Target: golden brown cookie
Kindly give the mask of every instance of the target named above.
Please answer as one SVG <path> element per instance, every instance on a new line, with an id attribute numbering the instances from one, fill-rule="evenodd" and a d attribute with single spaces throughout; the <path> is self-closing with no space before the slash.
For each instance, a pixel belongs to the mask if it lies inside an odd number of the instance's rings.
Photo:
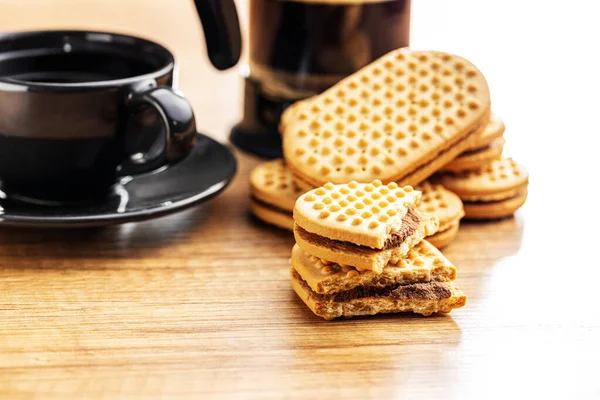
<path id="1" fill-rule="evenodd" d="M 308 231 L 330 239 L 348 242 L 377 249 L 383 249 L 392 232 L 396 231 L 400 228 L 409 208 L 415 206 L 422 194 L 409 186 L 401 187 L 394 183 L 383 185 L 379 180 L 366 184 L 352 181 L 346 184 L 335 185 L 330 183 L 306 193 L 297 200 L 294 209 L 294 219 L 299 226 Z"/>
<path id="2" fill-rule="evenodd" d="M 383 294 L 375 293 L 373 295 L 350 299 L 338 298 L 334 295 L 321 295 L 313 292 L 292 268 L 291 273 L 292 287 L 296 293 L 315 314 L 327 320 L 331 320 L 340 317 L 349 317 L 390 313 L 411 312 L 428 316 L 434 313 L 448 313 L 457 308 L 463 307 L 466 303 L 466 295 L 452 283 L 441 282 L 419 283 L 399 286 L 388 293 Z"/>
<path id="3" fill-rule="evenodd" d="M 460 198 L 454 193 L 448 190 L 441 185 L 437 184 L 433 184 L 427 181 L 415 188 L 422 193 L 420 201 L 417 208 L 420 212 L 434 215 L 439 220 L 439 227 L 438 232 L 446 230 L 452 225 L 456 225 L 464 215 L 463 204 Z"/>
<path id="4" fill-rule="evenodd" d="M 293 231 L 294 220 L 291 213 L 286 212 L 286 210 L 278 209 L 261 202 L 251 199 L 250 204 L 252 214 L 262 221 L 275 226 L 288 230 Z"/>
<path id="5" fill-rule="evenodd" d="M 514 196 L 519 191 L 528 184 L 528 173 L 526 169 L 518 164 L 510 158 L 504 158 L 493 162 L 475 171 L 470 171 L 458 174 L 445 174 L 440 176 L 436 181 L 459 196 L 464 201 L 483 201 L 500 200 Z"/>
<path id="6" fill-rule="evenodd" d="M 485 147 L 464 152 L 458 157 L 443 167 L 440 171 L 447 172 L 459 172 L 472 170 L 476 170 L 496 160 L 501 158 L 505 141 L 506 140 L 502 137 L 496 139 L 491 143 Z"/>
<path id="7" fill-rule="evenodd" d="M 301 250 L 296 247 L 293 254 L 293 265 L 290 272 L 293 289 L 311 310 L 317 315 L 329 320 L 339 317 L 349 317 L 385 313 L 412 312 L 427 315 L 438 312 L 449 313 L 452 309 L 464 306 L 467 298 L 448 278 L 453 278 L 455 270 L 450 262 L 435 248 L 424 241 L 422 246 L 416 246 L 400 268 L 391 265 L 392 271 L 378 276 L 369 271 L 361 272 L 354 270 L 344 271 L 342 267 L 324 266 L 318 259 L 300 254 Z M 432 280 L 431 272 L 437 265 L 444 265 L 442 275 L 446 280 Z M 316 270 L 315 276 L 301 274 Z M 329 286 L 322 286 L 325 281 Z M 318 292 L 320 286 L 322 294 Z M 309 281 L 313 284 L 312 288 Z"/>
<path id="8" fill-rule="evenodd" d="M 351 265 L 360 270 L 370 270 L 380 273 L 389 262 L 396 263 L 406 255 L 412 247 L 421 242 L 424 238 L 437 232 L 438 227 L 437 220 L 432 216 L 424 216 L 411 208 L 403 220 L 402 228 L 393 234 L 394 240 L 390 244 L 382 249 L 374 249 L 369 247 L 357 245 L 348 242 L 328 239 L 307 231 L 295 224 L 293 229 L 296 242 L 303 250 L 319 258 L 344 265 Z"/>
<path id="9" fill-rule="evenodd" d="M 505 131 L 505 125 L 501 118 L 496 114 L 492 113 L 488 122 L 485 128 L 480 135 L 475 136 L 471 139 L 470 144 L 468 150 L 480 149 L 487 146 L 491 143 L 496 139 L 502 137 Z"/>
<path id="10" fill-rule="evenodd" d="M 469 219 L 494 219 L 507 217 L 514 214 L 526 201 L 527 197 L 527 187 L 518 192 L 515 196 L 502 200 L 486 202 L 465 202 L 464 206 L 465 208 L 465 216 Z"/>
<path id="11" fill-rule="evenodd" d="M 315 189 L 316 188 L 312 184 L 305 181 L 300 177 L 296 175 L 293 174 L 294 180 L 294 182 L 297 184 L 295 185 L 305 192 Z"/>
<path id="12" fill-rule="evenodd" d="M 445 174 L 437 177 L 436 181 L 455 193 L 462 199 L 466 218 L 489 219 L 509 216 L 522 206 L 526 200 L 529 175 L 526 169 L 511 159 L 507 158 L 494 161 L 490 164 L 477 170 L 465 172 L 458 174 Z"/>
<path id="13" fill-rule="evenodd" d="M 422 198 L 417 209 L 423 213 L 430 214 L 436 217 L 439 221 L 439 230 L 434 234 L 427 237 L 427 240 L 435 246 L 439 248 L 445 247 L 453 241 L 458 232 L 460 219 L 464 216 L 463 204 L 460 198 L 455 194 L 446 189 L 442 185 L 436 184 L 432 184 L 427 181 L 417 187 L 422 193 Z"/>
<path id="14" fill-rule="evenodd" d="M 390 260 L 396 262 L 407 254 L 410 249 L 425 237 L 436 232 L 438 227 L 437 219 L 430 215 L 422 215 L 415 208 L 421 193 L 408 186 L 402 188 L 394 183 L 384 185 L 379 181 L 375 181 L 371 184 L 360 184 L 353 181 L 348 184 L 339 185 L 327 184 L 323 187 L 308 192 L 299 198 L 294 209 L 294 232 L 297 244 L 306 252 L 320 258 L 343 265 L 351 265 L 360 270 L 371 270 L 380 272 Z"/>
<path id="15" fill-rule="evenodd" d="M 461 57 L 441 52 L 401 49 L 389 53 L 321 94 L 298 103 L 287 109 L 282 117 L 280 128 L 283 136 L 283 149 L 288 166 L 303 187 L 318 187 L 327 182 L 340 183 L 351 181 L 368 182 L 377 179 L 386 182 L 417 185 L 472 145 L 469 140 L 483 131 L 488 123 L 490 112 L 489 90 L 484 77 L 474 65 Z"/>
<path id="16" fill-rule="evenodd" d="M 381 273 L 367 270 L 360 271 L 350 266 L 344 266 L 324 260 L 306 253 L 296 244 L 292 251 L 291 263 L 293 267 L 316 293 L 327 294 L 354 289 L 359 286 L 365 286 L 384 287 L 394 285 L 435 281 L 445 282 L 456 280 L 456 268 L 442 255 L 440 251 L 425 239 L 411 249 L 404 258 L 394 263 L 388 263 Z"/>
<path id="17" fill-rule="evenodd" d="M 457 235 L 459 230 L 459 226 L 460 226 L 459 222 L 455 222 L 447 227 L 446 229 L 440 230 L 433 235 L 428 237 L 427 240 L 438 249 L 442 249 L 446 247 L 453 242 Z"/>
<path id="18" fill-rule="evenodd" d="M 295 203 L 297 199 L 303 192 L 294 182 L 291 172 L 287 168 L 282 159 L 278 159 L 261 163 L 252 170 L 250 174 L 251 198 L 251 210 L 254 215 L 260 219 L 266 222 L 288 230 L 293 230 L 293 219 L 292 214 Z"/>

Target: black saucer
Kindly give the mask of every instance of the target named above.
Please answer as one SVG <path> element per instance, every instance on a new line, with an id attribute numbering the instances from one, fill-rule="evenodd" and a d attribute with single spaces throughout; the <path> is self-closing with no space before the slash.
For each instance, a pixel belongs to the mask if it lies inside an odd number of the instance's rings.
<path id="1" fill-rule="evenodd" d="M 216 195 L 228 185 L 236 172 L 236 161 L 232 153 L 225 146 L 202 134 L 198 134 L 196 147 L 186 158 L 176 164 L 151 173 L 121 178 L 120 182 L 114 185 L 109 196 L 101 202 L 88 205 L 66 206 L 49 206 L 17 201 L 0 191 L 0 225 L 31 227 L 73 227 L 98 226 L 144 220 L 176 212 L 209 199 Z"/>

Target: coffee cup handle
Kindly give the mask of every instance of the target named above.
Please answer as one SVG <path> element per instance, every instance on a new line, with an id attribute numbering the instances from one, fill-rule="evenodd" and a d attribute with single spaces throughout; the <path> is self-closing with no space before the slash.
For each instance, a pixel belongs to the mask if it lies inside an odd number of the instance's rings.
<path id="1" fill-rule="evenodd" d="M 144 106 L 152 107 L 163 121 L 163 134 L 159 136 L 147 151 L 128 155 L 128 159 L 120 167 L 121 174 L 128 174 L 144 172 L 158 168 L 166 164 L 175 162 L 185 157 L 191 151 L 195 144 L 196 128 L 194 114 L 190 103 L 182 96 L 177 93 L 170 87 L 153 85 L 148 89 L 140 91 L 133 88 L 127 97 L 126 104 L 130 110 Z M 136 134 L 127 131 L 125 135 Z"/>

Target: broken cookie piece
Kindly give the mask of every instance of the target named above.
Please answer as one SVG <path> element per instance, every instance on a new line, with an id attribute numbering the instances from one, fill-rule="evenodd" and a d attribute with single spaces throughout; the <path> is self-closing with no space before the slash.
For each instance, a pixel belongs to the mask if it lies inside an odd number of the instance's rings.
<path id="1" fill-rule="evenodd" d="M 422 241 L 410 251 L 407 257 L 395 264 L 388 264 L 380 275 L 372 271 L 359 271 L 351 267 L 330 264 L 324 265 L 323 260 L 307 255 L 296 245 L 293 250 L 291 275 L 292 287 L 296 293 L 315 314 L 328 320 L 340 317 L 349 317 L 382 313 L 411 312 L 428 315 L 438 312 L 447 313 L 466 304 L 466 297 L 452 282 L 456 275 L 456 269 L 437 249 L 426 241 Z"/>
<path id="2" fill-rule="evenodd" d="M 446 313 L 465 304 L 465 295 L 451 283 L 456 277 L 456 268 L 432 245 L 423 238 L 436 232 L 439 225 L 437 216 L 418 210 L 421 193 L 410 186 L 399 187 L 395 182 L 385 185 L 377 180 L 368 184 L 352 183 L 336 185 L 330 183 L 301 195 L 294 206 L 294 232 L 296 241 L 291 258 L 291 280 L 293 289 L 315 314 L 326 319 L 397 312 L 412 312 L 428 315 L 438 312 Z"/>
<path id="3" fill-rule="evenodd" d="M 423 214 L 415 208 L 422 194 L 409 186 L 401 187 L 394 183 L 383 185 L 379 180 L 369 184 L 360 184 L 355 182 L 339 185 L 327 184 L 323 187 L 312 190 L 299 198 L 294 209 L 294 232 L 297 244 L 307 253 L 325 260 L 343 265 L 351 265 L 358 270 L 371 270 L 380 273 L 390 261 L 395 263 L 406 255 L 410 249 L 425 237 L 434 234 L 438 228 L 437 217 Z"/>

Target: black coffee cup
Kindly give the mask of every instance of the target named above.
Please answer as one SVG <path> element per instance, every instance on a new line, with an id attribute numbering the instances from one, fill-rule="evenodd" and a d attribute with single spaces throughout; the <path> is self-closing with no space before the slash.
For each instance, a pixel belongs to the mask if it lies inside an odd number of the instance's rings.
<path id="1" fill-rule="evenodd" d="M 52 202 L 93 200 L 106 194 L 120 175 L 137 174 L 152 171 L 182 159 L 193 148 L 196 132 L 194 116 L 190 104 L 173 89 L 175 62 L 173 55 L 163 46 L 141 38 L 111 33 L 75 31 L 49 31 L 0 35 L 0 180 L 3 192 L 16 198 Z"/>

